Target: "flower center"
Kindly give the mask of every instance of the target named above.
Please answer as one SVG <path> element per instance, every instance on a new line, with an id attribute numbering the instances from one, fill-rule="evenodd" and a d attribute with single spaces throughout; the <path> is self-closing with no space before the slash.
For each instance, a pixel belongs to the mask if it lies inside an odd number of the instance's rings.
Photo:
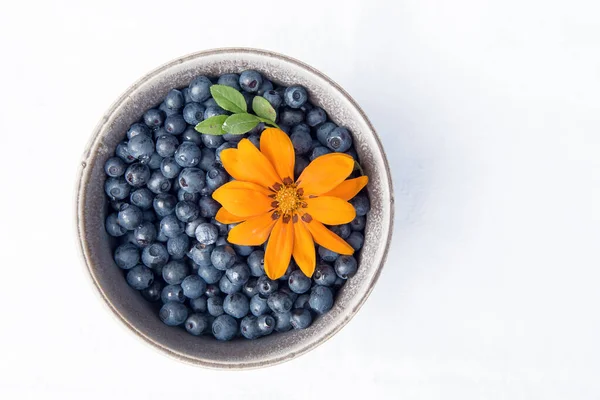
<path id="1" fill-rule="evenodd" d="M 275 196 L 275 200 L 278 204 L 278 208 L 283 215 L 290 214 L 297 210 L 301 206 L 302 202 L 302 198 L 295 184 L 288 185 L 284 185 L 276 192 Z"/>

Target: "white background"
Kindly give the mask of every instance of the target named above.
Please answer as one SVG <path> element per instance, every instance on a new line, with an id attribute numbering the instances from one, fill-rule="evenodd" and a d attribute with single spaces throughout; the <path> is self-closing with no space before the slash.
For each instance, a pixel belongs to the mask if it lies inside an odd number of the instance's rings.
<path id="1" fill-rule="evenodd" d="M 600 395 L 600 22 L 598 1 L 509 0 L 345 1 L 327 7 L 325 1 L 62 1 L 4 1 L 0 13 L 0 154 L 1 172 L 0 263 L 0 399 L 314 399 L 598 399 Z M 221 46 L 253 46 L 283 52 L 315 66 L 346 88 L 366 111 L 381 136 L 392 167 L 396 196 L 396 228 L 390 257 L 376 289 L 358 315 L 334 339 L 297 360 L 268 369 L 237 373 L 207 370 L 185 365 L 159 354 L 127 332 L 99 300 L 88 283 L 74 237 L 74 188 L 79 160 L 92 129 L 109 105 L 132 83 L 148 71 L 180 55 Z"/>

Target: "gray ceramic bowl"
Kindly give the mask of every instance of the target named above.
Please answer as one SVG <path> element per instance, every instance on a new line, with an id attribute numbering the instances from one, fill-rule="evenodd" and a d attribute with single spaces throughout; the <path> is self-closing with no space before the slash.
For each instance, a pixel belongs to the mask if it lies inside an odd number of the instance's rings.
<path id="1" fill-rule="evenodd" d="M 379 138 L 362 110 L 344 90 L 323 74 L 300 61 L 278 54 L 261 50 L 233 48 L 200 52 L 177 59 L 153 71 L 134 84 L 110 107 L 96 128 L 82 160 L 76 200 L 77 231 L 85 264 L 96 289 L 115 315 L 137 336 L 161 351 L 182 361 L 213 368 L 240 369 L 263 367 L 290 360 L 314 348 L 334 335 L 355 315 L 374 287 L 385 261 L 392 233 L 394 202 L 389 167 Z M 103 166 L 107 158 L 113 153 L 117 143 L 123 139 L 128 126 L 139 119 L 145 110 L 154 106 L 173 88 L 185 87 L 196 76 L 240 72 L 246 69 L 256 69 L 273 81 L 284 85 L 299 84 L 308 89 L 311 101 L 325 109 L 333 121 L 350 129 L 364 170 L 370 179 L 368 187 L 372 208 L 368 216 L 364 247 L 360 256 L 358 273 L 344 285 L 332 310 L 314 321 L 308 329 L 276 334 L 253 341 L 239 339 L 229 342 L 220 342 L 208 337 L 195 337 L 180 329 L 165 326 L 139 293 L 128 286 L 120 270 L 114 263 L 111 250 L 111 240 L 103 227 L 108 208 L 103 189 L 104 177 Z"/>

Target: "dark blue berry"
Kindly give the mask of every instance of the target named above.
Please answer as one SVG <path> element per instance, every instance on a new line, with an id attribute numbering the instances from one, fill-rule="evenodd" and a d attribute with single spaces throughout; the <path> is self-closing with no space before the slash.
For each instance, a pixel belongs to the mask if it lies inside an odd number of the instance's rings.
<path id="1" fill-rule="evenodd" d="M 318 140 L 323 146 L 327 146 L 327 137 L 330 132 L 337 128 L 337 125 L 332 122 L 325 122 L 317 128 L 316 135 L 316 136 Z"/>
<path id="2" fill-rule="evenodd" d="M 196 228 L 195 232 L 195 236 L 199 243 L 203 245 L 209 245 L 213 244 L 217 241 L 218 235 L 218 228 L 210 223 L 200 223 Z"/>
<path id="3" fill-rule="evenodd" d="M 155 109 L 150 109 L 144 113 L 143 119 L 145 124 L 152 129 L 157 129 L 161 127 L 164 123 L 165 115 L 161 110 Z"/>
<path id="4" fill-rule="evenodd" d="M 183 324 L 186 320 L 188 315 L 188 311 L 186 306 L 178 302 L 166 302 L 161 308 L 159 312 L 159 316 L 163 323 L 169 326 L 177 326 Z"/>
<path id="5" fill-rule="evenodd" d="M 175 210 L 175 214 L 181 221 L 185 222 L 189 222 L 199 217 L 200 210 L 196 203 L 189 201 L 181 201 L 176 204 Z"/>
<path id="6" fill-rule="evenodd" d="M 234 250 L 231 246 L 227 245 L 216 246 L 211 255 L 211 261 L 214 267 L 218 269 L 223 271 L 227 269 L 232 267 L 235 263 L 236 259 L 236 255 Z"/>
<path id="7" fill-rule="evenodd" d="M 182 221 L 180 221 L 175 215 L 171 214 L 166 216 L 161 220 L 160 225 L 160 229 L 168 238 L 172 238 L 184 233 L 185 225 Z"/>
<path id="8" fill-rule="evenodd" d="M 262 315 L 268 312 L 269 308 L 267 302 L 267 297 L 259 294 L 255 294 L 250 301 L 249 309 L 252 314 L 256 316 Z"/>
<path id="9" fill-rule="evenodd" d="M 252 298 L 254 295 L 258 293 L 257 283 L 257 279 L 254 277 L 250 277 L 247 281 L 242 287 L 242 291 L 247 297 Z"/>
<path id="10" fill-rule="evenodd" d="M 200 194 L 198 193 L 189 193 L 182 189 L 179 189 L 177 193 L 177 197 L 178 201 L 187 201 L 198 202 L 200 198 Z"/>
<path id="11" fill-rule="evenodd" d="M 307 153 L 311 150 L 312 146 L 312 139 L 310 133 L 310 128 L 305 124 L 298 124 L 292 128 L 290 137 L 296 154 L 303 155 Z"/>
<path id="12" fill-rule="evenodd" d="M 195 101 L 190 97 L 190 91 L 189 87 L 185 87 L 187 88 L 183 88 L 181 91 L 183 95 L 185 104 L 187 104 Z"/>
<path id="13" fill-rule="evenodd" d="M 296 109 L 299 108 L 305 104 L 308 99 L 308 95 L 306 89 L 301 86 L 295 85 L 289 87 L 285 89 L 284 96 L 283 95 L 286 105 Z"/>
<path id="14" fill-rule="evenodd" d="M 318 253 L 319 255 L 324 261 L 329 262 L 333 262 L 338 258 L 339 254 L 328 249 L 322 246 L 318 246 Z"/>
<path id="15" fill-rule="evenodd" d="M 248 267 L 245 263 L 237 263 L 226 271 L 226 275 L 229 279 L 234 285 L 243 285 L 249 280 L 250 276 L 250 271 Z"/>
<path id="16" fill-rule="evenodd" d="M 239 83 L 240 76 L 238 74 L 232 73 L 228 73 L 230 74 L 224 74 L 219 77 L 218 82 L 219 85 L 224 85 L 229 86 L 239 91 L 241 89 Z"/>
<path id="17" fill-rule="evenodd" d="M 342 279 L 346 279 L 354 276 L 357 271 L 358 265 L 356 260 L 353 256 L 341 255 L 335 262 L 334 266 L 336 274 Z"/>
<path id="18" fill-rule="evenodd" d="M 178 110 L 184 106 L 185 102 L 184 96 L 181 91 L 175 89 L 171 89 L 166 96 L 164 101 L 166 105 L 169 109 Z"/>
<path id="19" fill-rule="evenodd" d="M 260 277 L 265 275 L 264 268 L 264 256 L 265 254 L 263 250 L 254 250 L 248 257 L 247 262 L 251 272 L 252 276 L 256 277 Z"/>
<path id="20" fill-rule="evenodd" d="M 318 285 L 313 288 L 311 292 L 309 302 L 310 308 L 318 314 L 322 314 L 330 310 L 333 306 L 333 293 L 329 287 L 323 286 Z"/>
<path id="21" fill-rule="evenodd" d="M 156 214 L 151 210 L 143 210 L 143 221 L 146 222 L 156 222 L 157 218 Z"/>
<path id="22" fill-rule="evenodd" d="M 343 127 L 337 127 L 328 133 L 325 138 L 326 142 L 326 146 L 331 150 L 337 152 L 344 152 L 348 150 L 352 145 L 352 138 L 347 128 Z"/>
<path id="23" fill-rule="evenodd" d="M 191 193 L 199 193 L 205 186 L 205 172 L 197 168 L 184 168 L 179 175 L 178 180 L 180 187 L 185 191 Z"/>
<path id="24" fill-rule="evenodd" d="M 361 231 L 365 229 L 366 223 L 366 218 L 363 216 L 356 216 L 349 224 L 354 231 Z"/>
<path id="25" fill-rule="evenodd" d="M 260 149 L 260 135 L 258 134 L 251 134 L 246 138 L 258 149 Z"/>
<path id="26" fill-rule="evenodd" d="M 240 325 L 240 330 L 242 335 L 247 339 L 255 339 L 261 336 L 259 329 L 258 331 L 257 318 L 254 316 L 248 315 L 241 320 Z"/>
<path id="27" fill-rule="evenodd" d="M 129 154 L 128 147 L 128 142 L 120 142 L 117 146 L 115 151 L 115 155 L 120 158 L 127 164 L 133 163 L 136 159 L 131 155 Z"/>
<path id="28" fill-rule="evenodd" d="M 221 315 L 215 319 L 212 325 L 212 332 L 214 337 L 218 340 L 226 341 L 230 340 L 234 338 L 238 330 L 238 326 L 236 320 L 232 317 L 228 315 Z"/>
<path id="29" fill-rule="evenodd" d="M 104 165 L 104 169 L 106 174 L 111 177 L 118 177 L 124 174 L 127 167 L 126 163 L 120 158 L 115 156 L 108 159 Z"/>
<path id="30" fill-rule="evenodd" d="M 195 299 L 203 295 L 206 289 L 207 284 L 200 276 L 196 275 L 190 275 L 185 278 L 181 284 L 182 290 L 183 288 L 183 293 L 186 297 L 191 299 Z"/>
<path id="31" fill-rule="evenodd" d="M 298 297 L 294 303 L 294 308 L 305 308 L 309 309 L 310 308 L 309 304 L 310 294 L 303 294 L 299 296 Z"/>
<path id="32" fill-rule="evenodd" d="M 220 279 L 219 284 L 219 288 L 223 293 L 227 294 L 231 294 L 237 292 L 241 289 L 243 285 L 241 284 L 235 284 L 226 276 L 224 276 Z"/>
<path id="33" fill-rule="evenodd" d="M 275 326 L 275 331 L 280 332 L 286 332 L 292 329 L 291 320 L 291 315 L 292 315 L 290 311 L 286 311 L 288 312 L 277 313 L 273 313 L 273 316 L 275 320 L 276 325 Z"/>
<path id="34" fill-rule="evenodd" d="M 160 228 L 160 222 L 159 222 L 155 225 L 157 225 L 157 232 L 158 232 L 156 240 L 162 243 L 165 243 L 165 247 L 168 240 L 169 239 Z"/>
<path id="35" fill-rule="evenodd" d="M 184 303 L 185 298 L 182 286 L 178 284 L 173 285 L 168 285 L 163 288 L 161 294 L 161 299 L 163 303 L 172 302 Z"/>
<path id="36" fill-rule="evenodd" d="M 151 170 L 156 170 L 160 168 L 161 163 L 163 159 L 158 153 L 154 152 L 150 157 L 150 158 L 151 159 L 142 161 L 142 163 L 146 164 L 149 168 Z"/>
<path id="37" fill-rule="evenodd" d="M 177 202 L 177 199 L 173 195 L 166 193 L 163 193 L 156 195 L 153 201 L 153 206 L 154 210 L 159 217 L 163 217 L 174 213 Z"/>
<path id="38" fill-rule="evenodd" d="M 233 246 L 238 255 L 245 257 L 249 256 L 252 252 L 253 252 L 254 248 L 253 246 L 247 246 L 234 244 Z"/>
<path id="39" fill-rule="evenodd" d="M 126 203 L 126 201 L 120 200 L 111 200 L 110 203 L 110 205 L 113 210 L 118 212 L 120 209 L 122 205 Z"/>
<path id="40" fill-rule="evenodd" d="M 160 166 L 160 170 L 163 175 L 168 179 L 172 179 L 178 176 L 181 170 L 181 166 L 177 163 L 173 157 L 165 157 L 162 161 Z"/>
<path id="41" fill-rule="evenodd" d="M 306 276 L 303 272 L 299 270 L 294 270 L 290 275 L 288 279 L 288 285 L 290 289 L 295 293 L 301 294 L 306 292 L 310 289 L 311 285 L 311 279 Z"/>
<path id="42" fill-rule="evenodd" d="M 243 90 L 250 93 L 256 93 L 260 89 L 263 82 L 263 78 L 262 78 L 261 74 L 256 71 L 252 70 L 246 70 L 241 73 L 239 79 L 239 85 L 241 88 Z"/>
<path id="43" fill-rule="evenodd" d="M 219 296 L 212 296 L 214 297 L 209 297 L 207 301 L 207 309 L 209 314 L 215 317 L 222 315 L 224 313 L 223 306 L 223 299 Z"/>
<path id="44" fill-rule="evenodd" d="M 215 116 L 223 115 L 227 115 L 228 113 L 227 111 L 218 106 L 207 106 L 204 112 L 204 118 L 205 120 L 211 118 Z"/>
<path id="45" fill-rule="evenodd" d="M 296 302 L 295 301 L 299 295 L 291 290 L 290 290 L 288 286 L 284 285 L 280 287 L 279 291 L 287 295 L 292 301 L 292 302 Z"/>
<path id="46" fill-rule="evenodd" d="M 195 219 L 186 223 L 185 232 L 189 237 L 191 237 L 195 238 L 195 231 L 198 225 L 199 225 L 206 222 L 205 218 L 199 217 Z"/>
<path id="47" fill-rule="evenodd" d="M 118 218 L 116 213 L 112 213 L 106 218 L 105 227 L 106 230 L 109 235 L 115 237 L 119 237 L 127 233 L 127 230 L 119 225 L 118 222 Z"/>
<path id="48" fill-rule="evenodd" d="M 303 170 L 309 165 L 310 161 L 308 160 L 304 157 L 300 156 L 296 156 L 295 159 L 294 174 L 296 179 L 300 176 Z"/>
<path id="49" fill-rule="evenodd" d="M 134 137 L 128 142 L 127 146 L 127 150 L 130 155 L 137 159 L 141 161 L 149 160 L 151 156 L 154 152 L 155 147 L 152 138 L 146 135 L 139 135 Z"/>
<path id="50" fill-rule="evenodd" d="M 306 120 L 307 124 L 311 127 L 315 127 L 323 123 L 327 120 L 327 116 L 325 112 L 322 108 L 319 107 L 315 107 L 308 111 L 306 115 Z"/>
<path id="51" fill-rule="evenodd" d="M 196 131 L 193 126 L 188 126 L 181 136 L 180 138 L 181 142 L 189 141 L 199 146 L 202 144 L 202 137 L 203 135 Z"/>
<path id="52" fill-rule="evenodd" d="M 196 166 L 200 161 L 202 154 L 200 149 L 194 142 L 185 141 L 179 145 L 175 153 L 175 160 L 180 166 L 185 168 L 190 167 Z"/>
<path id="53" fill-rule="evenodd" d="M 218 107 L 218 105 L 215 99 L 211 97 L 203 102 L 202 103 L 204 106 L 208 108 L 209 107 L 214 106 Z"/>
<path id="54" fill-rule="evenodd" d="M 189 85 L 189 95 L 192 100 L 196 102 L 202 102 L 206 100 L 211 96 L 210 89 L 212 83 L 209 78 L 204 76 L 200 76 L 191 81 Z"/>
<path id="55" fill-rule="evenodd" d="M 219 296 L 221 295 L 221 292 L 218 286 L 219 285 L 209 284 L 208 283 L 207 288 L 205 294 L 208 298 Z"/>
<path id="56" fill-rule="evenodd" d="M 148 288 L 154 281 L 154 276 L 151 270 L 146 267 L 139 264 L 128 270 L 127 274 L 126 279 L 129 285 L 135 289 L 142 290 Z"/>
<path id="57" fill-rule="evenodd" d="M 312 316 L 309 310 L 304 308 L 297 308 L 293 310 L 292 309 L 290 323 L 294 329 L 306 329 L 312 322 Z"/>
<path id="58" fill-rule="evenodd" d="M 228 226 L 225 224 L 223 224 L 218 221 L 214 218 L 211 218 L 211 223 L 217 227 L 219 232 L 219 235 L 226 235 L 228 231 Z"/>
<path id="59" fill-rule="evenodd" d="M 189 237 L 184 233 L 183 233 L 173 238 L 169 238 L 167 242 L 167 248 L 168 252 L 171 256 L 172 259 L 181 259 L 185 256 L 188 251 L 189 245 Z"/>
<path id="60" fill-rule="evenodd" d="M 264 276 L 259 277 L 257 284 L 259 293 L 263 295 L 264 296 L 268 296 L 273 293 L 276 292 L 279 286 L 278 281 L 269 279 L 266 275 L 262 275 Z"/>
<path id="61" fill-rule="evenodd" d="M 347 243 L 356 251 L 360 250 L 362 247 L 364 243 L 364 237 L 362 233 L 358 232 L 352 232 L 346 240 Z"/>
<path id="62" fill-rule="evenodd" d="M 327 264 L 320 264 L 317 265 L 313 274 L 313 279 L 317 285 L 325 286 L 329 286 L 333 285 L 337 277 L 337 276 L 333 267 Z"/>
<path id="63" fill-rule="evenodd" d="M 153 171 L 147 184 L 147 188 L 154 193 L 157 194 L 168 192 L 171 188 L 172 185 L 170 180 L 165 177 L 160 171 Z"/>
<path id="64" fill-rule="evenodd" d="M 224 271 L 219 270 L 215 268 L 210 264 L 206 265 L 207 264 L 201 265 L 199 263 L 198 271 L 198 275 L 202 278 L 209 284 L 215 284 L 219 282 L 224 275 Z"/>
<path id="65" fill-rule="evenodd" d="M 142 295 L 147 301 L 152 302 L 156 302 L 161 299 L 162 285 L 159 281 L 155 281 L 147 288 L 140 291 Z"/>
<path id="66" fill-rule="evenodd" d="M 330 226 L 330 230 L 339 236 L 343 239 L 347 239 L 350 235 L 352 231 L 352 230 L 349 224 L 344 224 L 340 225 Z"/>
<path id="67" fill-rule="evenodd" d="M 282 105 L 283 101 L 283 100 L 281 96 L 277 91 L 273 90 L 268 90 L 264 92 L 262 96 L 269 102 L 274 109 L 276 109 Z"/>
<path id="68" fill-rule="evenodd" d="M 365 216 L 368 212 L 370 209 L 370 205 L 368 197 L 364 194 L 360 193 L 350 200 L 350 202 L 354 207 L 356 211 L 356 215 L 359 216 Z"/>
<path id="69" fill-rule="evenodd" d="M 132 163 L 127 169 L 124 175 L 125 179 L 131 186 L 136 187 L 141 187 L 147 183 L 149 179 L 151 174 L 150 170 L 148 166 L 141 163 Z"/>
<path id="70" fill-rule="evenodd" d="M 206 185 L 213 191 L 215 190 L 224 184 L 228 182 L 229 176 L 225 170 L 221 167 L 217 166 L 214 166 L 210 169 L 209 169 L 206 175 Z"/>
<path id="71" fill-rule="evenodd" d="M 163 244 L 159 243 L 153 243 L 143 249 L 141 258 L 144 265 L 161 274 L 162 276 L 162 269 L 169 259 L 169 255 L 166 248 Z"/>
<path id="72" fill-rule="evenodd" d="M 257 322 L 258 330 L 260 331 L 261 335 L 267 335 L 271 334 L 275 327 L 276 323 L 274 318 L 270 315 L 262 315 L 257 317 Z"/>
<path id="73" fill-rule="evenodd" d="M 208 331 L 209 327 L 209 323 L 208 319 L 205 315 L 195 314 L 189 315 L 184 324 L 186 331 L 194 336 L 198 336 Z"/>
<path id="74" fill-rule="evenodd" d="M 140 247 L 144 247 L 150 244 L 156 240 L 157 232 L 155 226 L 152 222 L 145 221 L 135 228 L 134 233 L 134 237 L 136 242 Z"/>
<path id="75" fill-rule="evenodd" d="M 207 196 L 203 196 L 199 201 L 199 212 L 201 217 L 210 218 L 215 217 L 217 213 L 221 206 L 219 203 L 212 198 Z"/>
<path id="76" fill-rule="evenodd" d="M 165 119 L 164 128 L 169 134 L 176 135 L 182 134 L 187 128 L 187 124 L 182 115 L 178 114 L 174 114 L 169 116 Z"/>
<path id="77" fill-rule="evenodd" d="M 324 146 L 316 146 L 318 147 L 314 147 L 311 153 L 310 158 L 311 161 L 323 155 L 331 153 L 331 150 Z"/>
<path id="78" fill-rule="evenodd" d="M 224 141 L 222 135 L 214 135 L 202 134 L 201 137 L 202 142 L 206 148 L 213 149 L 215 149 L 219 147 Z"/>
<path id="79" fill-rule="evenodd" d="M 285 312 L 290 311 L 293 305 L 292 299 L 283 292 L 277 291 L 279 292 L 272 293 L 268 298 L 267 303 L 270 309 L 275 312 Z"/>
<path id="80" fill-rule="evenodd" d="M 142 188 L 131 192 L 130 195 L 130 202 L 134 205 L 143 210 L 148 210 L 152 207 L 154 198 L 154 194 L 146 188 Z"/>
<path id="81" fill-rule="evenodd" d="M 247 297 L 241 293 L 233 293 L 227 295 L 224 300 L 223 304 L 223 308 L 224 312 L 236 318 L 242 318 L 248 314 L 249 310 L 249 302 Z"/>
<path id="82" fill-rule="evenodd" d="M 160 104 L 158 108 L 164 113 L 167 118 L 172 115 L 180 113 L 180 110 L 172 109 L 168 108 L 167 104 L 164 102 Z"/>
<path id="83" fill-rule="evenodd" d="M 129 139 L 140 134 L 144 134 L 150 136 L 151 136 L 152 133 L 150 129 L 145 125 L 141 123 L 135 123 L 130 126 L 130 127 L 127 132 L 127 138 Z"/>
<path id="84" fill-rule="evenodd" d="M 143 212 L 137 207 L 126 203 L 122 205 L 118 214 L 118 223 L 124 228 L 128 230 L 132 230 L 136 228 L 143 220 Z"/>
<path id="85" fill-rule="evenodd" d="M 120 245 L 115 251 L 114 254 L 114 260 L 118 267 L 125 269 L 130 269 L 139 264 L 140 257 L 140 253 L 138 248 L 131 244 L 128 243 Z"/>
<path id="86" fill-rule="evenodd" d="M 207 171 L 211 169 L 214 165 L 216 161 L 216 156 L 214 150 L 205 147 L 201 149 L 201 159 L 197 167 L 205 171 Z"/>
<path id="87" fill-rule="evenodd" d="M 111 200 L 122 200 L 128 197 L 130 192 L 130 187 L 126 181 L 123 177 L 114 178 L 112 177 L 108 177 L 105 183 L 105 192 Z"/>
<path id="88" fill-rule="evenodd" d="M 192 310 L 199 313 L 203 313 L 207 312 L 207 299 L 208 298 L 203 295 L 197 298 L 189 300 L 189 304 Z"/>
<path id="89" fill-rule="evenodd" d="M 272 82 L 265 78 L 263 78 L 263 81 L 258 90 L 256 93 L 260 96 L 263 96 L 264 93 L 268 91 L 273 89 L 273 85 Z"/>
<path id="90" fill-rule="evenodd" d="M 179 141 L 174 135 L 170 134 L 160 135 L 156 140 L 156 152 L 162 157 L 172 157 L 175 153 L 179 145 Z"/>
<path id="91" fill-rule="evenodd" d="M 292 126 L 301 123 L 304 119 L 304 113 L 302 110 L 289 108 L 284 108 L 281 112 L 279 116 L 280 120 L 280 129 L 282 124 Z"/>
<path id="92" fill-rule="evenodd" d="M 228 142 L 225 142 L 215 150 L 216 161 L 217 163 L 221 163 L 220 156 L 220 154 L 223 150 L 232 148 L 236 148 L 237 147 L 233 144 Z"/>
<path id="93" fill-rule="evenodd" d="M 184 262 L 177 260 L 173 260 L 166 264 L 163 268 L 162 272 L 162 276 L 165 282 L 172 285 L 176 284 L 180 284 L 183 280 L 189 273 L 189 267 Z"/>

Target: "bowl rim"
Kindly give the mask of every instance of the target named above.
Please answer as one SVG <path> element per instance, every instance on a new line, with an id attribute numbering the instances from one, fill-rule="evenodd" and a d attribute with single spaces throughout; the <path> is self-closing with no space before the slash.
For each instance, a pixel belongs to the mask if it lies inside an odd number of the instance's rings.
<path id="1" fill-rule="evenodd" d="M 191 53 L 174 59 L 146 73 L 117 98 L 105 112 L 93 130 L 87 143 L 78 169 L 75 193 L 76 230 L 79 254 L 86 268 L 88 281 L 96 288 L 95 292 L 112 313 L 127 329 L 131 334 L 149 344 L 154 350 L 188 364 L 214 369 L 243 370 L 261 368 L 276 365 L 293 359 L 314 349 L 328 340 L 340 331 L 357 313 L 371 293 L 387 260 L 394 230 L 395 203 L 393 185 L 388 161 L 378 134 L 363 110 L 347 91 L 325 74 L 300 60 L 274 51 L 244 47 L 222 47 Z M 201 57 L 228 53 L 235 54 L 249 54 L 283 60 L 316 75 L 337 90 L 355 109 L 373 134 L 373 138 L 385 167 L 385 184 L 388 188 L 390 201 L 389 223 L 389 232 L 384 244 L 380 262 L 366 290 L 362 293 L 357 305 L 353 308 L 324 335 L 311 342 L 307 342 L 300 350 L 263 361 L 238 362 L 234 365 L 185 355 L 177 352 L 145 335 L 124 316 L 117 309 L 95 278 L 85 244 L 86 240 L 84 229 L 85 181 L 89 160 L 96 156 L 91 153 L 108 119 L 130 95 L 146 82 L 154 78 L 161 73 L 179 64 Z"/>

